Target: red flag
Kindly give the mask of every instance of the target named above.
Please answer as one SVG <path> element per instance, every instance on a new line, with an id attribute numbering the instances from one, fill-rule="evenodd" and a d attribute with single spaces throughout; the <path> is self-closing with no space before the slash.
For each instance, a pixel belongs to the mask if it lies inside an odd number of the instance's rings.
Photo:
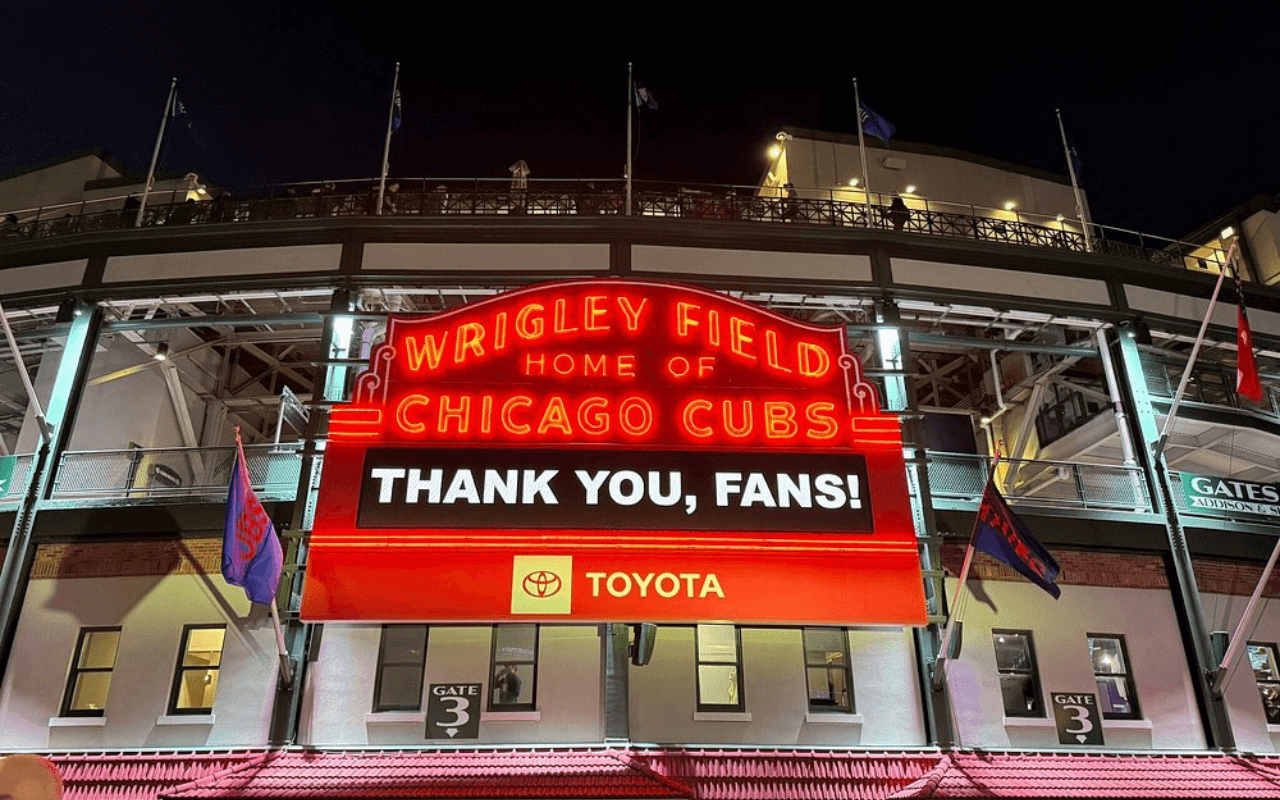
<path id="1" fill-rule="evenodd" d="M 1252 333 L 1248 322 L 1246 309 L 1242 301 L 1238 306 L 1237 359 L 1237 394 L 1259 403 L 1262 399 L 1262 391 L 1253 349 Z"/>

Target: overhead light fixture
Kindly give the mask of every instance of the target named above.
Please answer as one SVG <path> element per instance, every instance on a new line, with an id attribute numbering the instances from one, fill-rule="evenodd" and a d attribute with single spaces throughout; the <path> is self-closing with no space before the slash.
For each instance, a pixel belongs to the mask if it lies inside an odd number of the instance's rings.
<path id="1" fill-rule="evenodd" d="M 1228 226 L 1220 231 L 1220 240 L 1226 240 L 1232 238 L 1237 234 L 1232 226 Z"/>
<path id="2" fill-rule="evenodd" d="M 1056 215 L 1056 221 L 1059 222 L 1063 222 L 1065 218 L 1063 214 L 1060 213 Z"/>
<path id="3" fill-rule="evenodd" d="M 856 177 L 849 180 L 849 186 L 854 187 L 858 186 L 860 180 Z"/>
<path id="4" fill-rule="evenodd" d="M 908 184 L 905 188 L 905 193 L 911 194 L 915 193 L 917 188 L 915 184 Z"/>
<path id="5" fill-rule="evenodd" d="M 768 153 L 770 158 L 774 158 L 775 159 L 779 157 L 781 153 L 781 147 L 775 144 L 769 148 Z"/>
<path id="6" fill-rule="evenodd" d="M 1015 201 L 1010 200 L 1005 202 L 1004 206 L 1004 210 L 1011 211 L 1015 209 L 1016 205 Z"/>
<path id="7" fill-rule="evenodd" d="M 168 360 L 169 354 L 169 344 L 166 342 L 162 342 L 155 345 L 153 356 L 154 360 L 162 362 Z"/>

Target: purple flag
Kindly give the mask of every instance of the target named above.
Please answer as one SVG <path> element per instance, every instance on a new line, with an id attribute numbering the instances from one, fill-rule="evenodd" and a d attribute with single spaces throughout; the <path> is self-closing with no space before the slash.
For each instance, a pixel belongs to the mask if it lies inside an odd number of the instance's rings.
<path id="1" fill-rule="evenodd" d="M 1060 570 L 1058 563 L 1007 505 L 994 483 L 988 480 L 977 516 L 974 547 L 994 557 L 1016 570 L 1057 599 L 1060 595 L 1060 590 L 1056 583 Z"/>
<path id="2" fill-rule="evenodd" d="M 239 435 L 237 433 L 237 451 L 230 482 L 224 533 L 222 570 L 225 580 L 230 584 L 244 587 L 250 600 L 259 603 L 272 603 L 282 574 L 283 554 L 279 539 L 270 518 L 252 490 L 250 477 Z"/>

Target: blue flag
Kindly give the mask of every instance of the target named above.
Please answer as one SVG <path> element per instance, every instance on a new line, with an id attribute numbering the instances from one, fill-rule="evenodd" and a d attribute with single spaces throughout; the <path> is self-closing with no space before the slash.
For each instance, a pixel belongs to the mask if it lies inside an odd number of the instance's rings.
<path id="1" fill-rule="evenodd" d="M 394 93 L 392 115 L 392 130 L 397 132 L 400 127 L 402 120 L 402 99 L 400 91 L 397 86 Z"/>
<path id="2" fill-rule="evenodd" d="M 643 84 L 636 82 L 634 86 L 635 92 L 635 103 L 637 107 L 646 107 L 651 110 L 658 110 L 658 104 L 654 96 Z"/>
<path id="3" fill-rule="evenodd" d="M 860 105 L 860 123 L 864 132 L 878 138 L 887 143 L 895 133 L 896 127 L 884 118 L 873 111 L 865 104 Z"/>
<path id="4" fill-rule="evenodd" d="M 259 603 L 270 603 L 274 599 L 282 573 L 283 555 L 279 539 L 270 519 L 251 487 L 250 477 L 239 435 L 237 435 L 237 453 L 231 476 L 224 531 L 222 570 L 225 580 L 230 584 L 244 587 L 250 600 Z"/>
<path id="5" fill-rule="evenodd" d="M 993 482 L 988 480 L 978 512 L 974 538 L 974 547 L 1007 564 L 1057 599 L 1061 593 L 1056 581 L 1060 573 L 1060 565 L 1008 506 Z"/>

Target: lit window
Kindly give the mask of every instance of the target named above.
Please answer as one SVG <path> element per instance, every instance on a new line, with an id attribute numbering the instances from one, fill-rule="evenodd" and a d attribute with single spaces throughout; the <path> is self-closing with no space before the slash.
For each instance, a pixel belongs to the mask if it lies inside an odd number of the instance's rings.
<path id="1" fill-rule="evenodd" d="M 1262 701 L 1268 724 L 1280 724 L 1280 665 L 1277 656 L 1277 646 L 1272 643 L 1248 643 L 1247 648 L 1250 662 Z"/>
<path id="2" fill-rule="evenodd" d="M 61 713 L 65 716 L 102 716 L 106 706 L 119 643 L 121 628 L 86 628 L 81 630 L 71 667 Z"/>
<path id="3" fill-rule="evenodd" d="M 993 630 L 993 639 L 1002 695 L 1005 717 L 1045 717 L 1045 712 L 1034 654 L 1031 631 Z"/>
<path id="4" fill-rule="evenodd" d="M 696 631 L 697 691 L 697 711 L 743 711 L 745 707 L 742 689 L 742 669 L 740 631 L 733 625 L 698 625 Z"/>
<path id="5" fill-rule="evenodd" d="M 421 710 L 422 692 L 428 634 L 427 625 L 383 625 L 382 629 L 374 696 L 373 712 Z"/>
<path id="6" fill-rule="evenodd" d="M 175 677 L 169 704 L 169 714 L 207 714 L 212 712 L 217 690 L 223 644 L 225 635 L 225 625 L 207 626 L 189 626 L 184 628 Z"/>
<path id="7" fill-rule="evenodd" d="M 809 711 L 814 712 L 826 711 L 852 713 L 854 709 L 853 686 L 847 634 L 843 629 L 829 628 L 803 628 Z"/>
<path id="8" fill-rule="evenodd" d="M 531 711 L 536 709 L 536 689 L 539 629 L 537 625 L 530 624 L 494 625 L 491 666 L 491 682 L 489 700 L 489 711 Z"/>
<path id="9" fill-rule="evenodd" d="M 1133 680 L 1132 673 L 1123 636 L 1108 634 L 1090 634 L 1088 640 L 1103 719 L 1139 719 L 1140 715 Z"/>

